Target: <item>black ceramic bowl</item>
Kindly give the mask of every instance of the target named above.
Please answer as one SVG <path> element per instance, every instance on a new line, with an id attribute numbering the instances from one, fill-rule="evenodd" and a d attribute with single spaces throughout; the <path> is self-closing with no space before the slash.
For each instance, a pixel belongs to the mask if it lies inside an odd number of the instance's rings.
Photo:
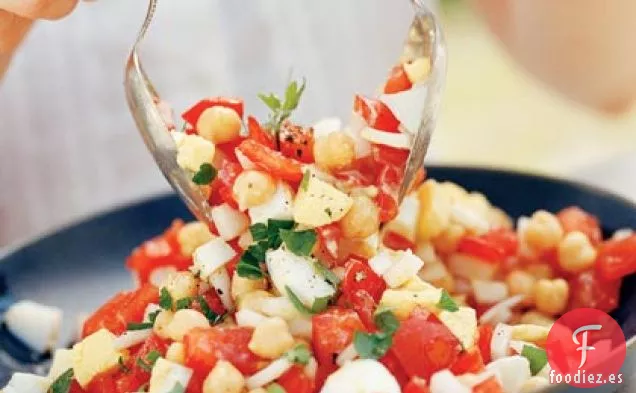
<path id="1" fill-rule="evenodd" d="M 167 195 L 112 210 L 12 249 L 4 257 L 0 256 L 0 312 L 15 299 L 30 299 L 49 305 L 61 307 L 66 313 L 60 344 L 70 342 L 76 329 L 77 315 L 94 309 L 119 290 L 133 287 L 130 276 L 124 267 L 124 260 L 133 248 L 145 240 L 162 232 L 174 218 L 192 219 L 190 214 L 175 195 Z M 598 189 L 571 182 L 538 176 L 491 169 L 433 166 L 428 169 L 429 177 L 456 182 L 468 189 L 482 192 L 495 204 L 514 217 L 530 214 L 539 209 L 555 211 L 570 205 L 577 205 L 599 217 L 606 237 L 617 229 L 627 227 L 636 228 L 636 204 Z M 625 280 L 621 293 L 621 306 L 614 314 L 631 344 L 636 340 L 636 276 Z M 34 360 L 31 354 L 0 332 L 0 346 L 18 360 L 10 367 L 17 368 Z M 623 368 L 625 375 L 636 373 L 636 360 L 635 345 L 630 345 L 628 360 Z M 4 357 L 0 357 L 0 386 L 4 386 L 10 369 L 1 366 Z M 622 388 L 626 392 L 636 391 L 636 386 Z"/>

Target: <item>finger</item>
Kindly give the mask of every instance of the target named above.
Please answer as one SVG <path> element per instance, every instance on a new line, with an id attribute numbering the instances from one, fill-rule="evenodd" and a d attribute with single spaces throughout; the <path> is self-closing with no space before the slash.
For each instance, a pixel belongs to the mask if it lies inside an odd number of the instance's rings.
<path id="1" fill-rule="evenodd" d="M 0 0 L 0 8 L 25 18 L 32 19 L 58 19 L 66 15 L 72 11 L 76 5 L 78 0 Z"/>
<path id="2" fill-rule="evenodd" d="M 13 53 L 16 48 L 26 35 L 28 32 L 32 24 L 32 20 L 21 17 L 6 11 L 0 10 L 0 77 L 3 75 L 7 68 Z"/>

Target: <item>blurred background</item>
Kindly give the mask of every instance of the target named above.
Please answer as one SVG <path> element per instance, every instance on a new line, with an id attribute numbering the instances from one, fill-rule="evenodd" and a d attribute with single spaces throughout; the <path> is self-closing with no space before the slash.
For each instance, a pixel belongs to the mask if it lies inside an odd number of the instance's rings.
<path id="1" fill-rule="evenodd" d="M 122 76 L 124 62 L 145 12 L 146 1 L 111 0 L 80 4 L 70 16 L 59 22 L 38 22 L 21 48 L 0 85 L 0 247 L 55 229 L 89 214 L 170 190 L 136 132 L 124 99 Z M 332 114 L 348 117 L 354 92 L 373 94 L 400 53 L 402 41 L 412 15 L 408 1 L 382 0 L 323 0 L 319 2 L 251 0 L 163 0 L 142 56 L 147 70 L 163 97 L 172 103 L 178 113 L 202 96 L 227 94 L 246 97 L 247 111 L 263 116 L 265 108 L 256 100 L 256 92 L 280 91 L 290 75 L 307 77 L 308 87 L 296 117 L 308 123 Z M 533 47 L 526 52 L 505 51 L 511 45 L 495 12 L 483 18 L 464 0 L 442 0 L 437 6 L 443 18 L 449 49 L 448 80 L 441 117 L 428 160 L 433 163 L 495 166 L 577 179 L 601 186 L 636 200 L 636 112 L 613 102 L 594 103 L 611 112 L 622 108 L 622 114 L 600 114 L 555 93 L 525 71 L 513 58 L 524 60 L 527 67 L 550 82 L 550 75 L 542 74 L 545 64 L 565 51 L 558 44 Z M 634 11 L 630 13 L 619 7 L 614 16 L 598 1 L 582 0 L 578 3 L 598 4 L 580 19 L 589 37 L 574 37 L 578 51 L 567 53 L 573 64 L 595 64 L 625 51 L 621 43 L 606 44 L 614 50 L 596 58 L 585 49 L 596 36 L 594 31 L 606 28 L 629 39 L 628 31 L 616 31 L 636 9 L 634 0 L 612 0 Z M 629 85 L 622 72 L 631 68 L 629 62 L 617 61 L 616 72 L 589 77 L 591 88 L 598 79 Z M 516 38 L 544 34 L 547 41 L 553 40 L 548 29 L 537 31 L 530 27 Z M 522 6 L 517 18 L 538 18 L 542 16 L 523 12 Z M 574 74 L 570 68 L 564 68 L 559 82 Z M 482 5 L 500 0 L 474 0 Z M 587 76 L 578 73 L 577 87 Z M 563 14 L 568 10 L 560 9 L 548 15 Z"/>

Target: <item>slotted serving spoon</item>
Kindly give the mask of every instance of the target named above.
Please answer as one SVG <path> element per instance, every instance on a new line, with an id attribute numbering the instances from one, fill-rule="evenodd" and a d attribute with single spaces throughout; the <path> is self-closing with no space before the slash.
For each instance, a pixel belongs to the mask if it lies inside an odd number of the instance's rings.
<path id="1" fill-rule="evenodd" d="M 140 46 L 153 18 L 158 0 L 150 0 L 147 14 L 128 59 L 125 70 L 125 90 L 130 110 L 144 141 L 167 180 L 197 219 L 207 222 L 211 222 L 208 202 L 197 186 L 192 183 L 187 173 L 178 166 L 176 159 L 176 146 L 158 108 L 159 96 L 143 69 L 138 52 Z M 418 169 L 422 167 L 431 136 L 434 128 L 446 71 L 446 60 L 445 45 L 437 18 L 421 0 L 409 0 L 413 6 L 415 13 L 404 48 L 403 57 L 412 59 L 424 56 L 431 59 L 431 73 L 425 82 L 427 90 L 426 99 L 421 104 L 421 120 L 419 128 L 413 139 L 413 145 L 407 164 L 404 179 L 399 191 L 399 200 L 401 201 L 409 187 Z"/>

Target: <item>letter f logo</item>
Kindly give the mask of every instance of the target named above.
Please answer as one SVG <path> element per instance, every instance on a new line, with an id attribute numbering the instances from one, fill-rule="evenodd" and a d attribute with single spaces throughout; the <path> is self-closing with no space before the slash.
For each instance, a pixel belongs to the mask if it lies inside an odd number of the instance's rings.
<path id="1" fill-rule="evenodd" d="M 581 351 L 581 362 L 578 368 L 581 369 L 586 362 L 587 358 L 587 351 L 594 350 L 596 348 L 592 346 L 588 346 L 588 331 L 593 330 L 597 331 L 602 329 L 602 325 L 587 325 L 576 329 L 572 335 L 572 339 L 574 343 L 581 346 L 577 348 L 577 351 Z M 577 339 L 577 335 L 582 332 L 582 343 Z"/>

